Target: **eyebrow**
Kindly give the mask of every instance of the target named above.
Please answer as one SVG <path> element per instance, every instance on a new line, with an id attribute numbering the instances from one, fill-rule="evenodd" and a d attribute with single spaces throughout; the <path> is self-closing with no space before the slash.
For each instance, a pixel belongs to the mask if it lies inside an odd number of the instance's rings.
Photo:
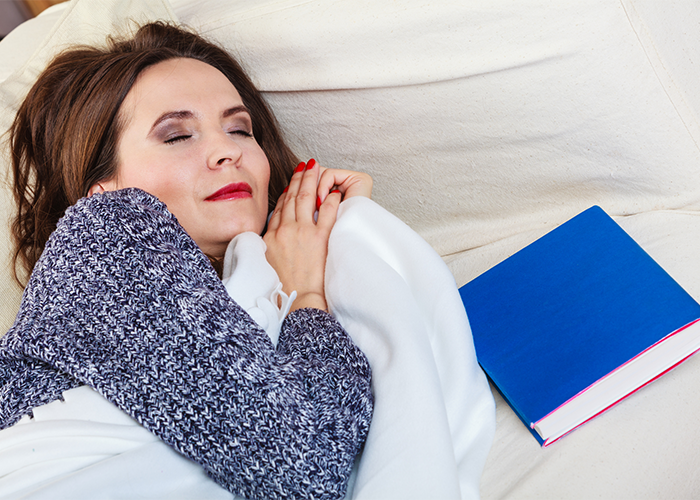
<path id="1" fill-rule="evenodd" d="M 246 113 L 250 116 L 250 112 L 247 107 L 243 105 L 239 105 L 228 109 L 224 111 L 223 116 L 224 118 L 240 113 Z"/>
<path id="2" fill-rule="evenodd" d="M 179 111 L 173 111 L 164 113 L 158 117 L 151 127 L 149 134 L 161 123 L 167 120 L 173 119 L 180 120 L 190 119 L 194 117 L 194 113 L 190 111 L 184 110 Z"/>
<path id="3" fill-rule="evenodd" d="M 166 112 L 159 116 L 153 124 L 149 132 L 149 134 L 161 123 L 167 120 L 173 119 L 178 120 L 184 120 L 194 118 L 195 114 L 191 111 L 187 110 L 174 111 Z M 222 113 L 222 117 L 226 118 L 239 113 L 246 113 L 250 116 L 250 112 L 247 107 L 243 105 L 240 105 L 229 108 Z"/>

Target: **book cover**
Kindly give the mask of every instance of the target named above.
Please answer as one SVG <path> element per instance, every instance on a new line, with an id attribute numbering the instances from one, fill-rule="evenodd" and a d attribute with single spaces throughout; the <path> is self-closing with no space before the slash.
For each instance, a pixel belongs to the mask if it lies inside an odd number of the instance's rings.
<path id="1" fill-rule="evenodd" d="M 700 305 L 676 282 L 611 218 L 597 205 L 581 213 L 460 288 L 460 293 L 470 321 L 478 359 L 484 370 L 513 409 L 542 445 L 547 446 L 677 365 L 700 348 Z"/>

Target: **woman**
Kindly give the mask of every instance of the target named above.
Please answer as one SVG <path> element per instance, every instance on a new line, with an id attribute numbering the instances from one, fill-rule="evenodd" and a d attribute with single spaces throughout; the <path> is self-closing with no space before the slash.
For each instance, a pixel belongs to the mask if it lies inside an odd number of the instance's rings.
<path id="1" fill-rule="evenodd" d="M 113 42 L 106 50 L 86 48 L 66 52 L 55 59 L 36 82 L 17 115 L 11 133 L 16 196 L 19 212 L 12 228 L 17 241 L 16 259 L 31 273 L 17 320 L 0 345 L 0 427 L 8 428 L 38 407 L 59 399 L 65 390 L 88 384 L 182 454 L 199 463 L 216 482 L 232 492 L 251 498 L 342 498 L 352 465 L 368 431 L 372 408 L 369 367 L 364 356 L 326 309 L 323 281 L 328 238 L 342 197 L 369 196 L 372 182 L 366 175 L 342 170 L 324 170 L 312 160 L 298 165 L 285 188 L 294 161 L 259 93 L 228 54 L 193 34 L 168 25 L 153 24 L 142 27 L 132 40 Z M 269 208 L 279 196 L 264 235 L 268 258 L 288 295 L 296 294 L 275 349 L 263 330 L 228 296 L 216 273 L 230 240 L 245 232 L 263 233 Z"/>

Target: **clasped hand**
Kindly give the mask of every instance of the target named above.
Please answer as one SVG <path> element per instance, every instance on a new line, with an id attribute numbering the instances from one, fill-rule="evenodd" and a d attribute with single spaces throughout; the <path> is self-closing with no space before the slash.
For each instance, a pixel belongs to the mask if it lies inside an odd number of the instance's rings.
<path id="1" fill-rule="evenodd" d="M 324 288 L 324 278 L 329 236 L 336 219 L 340 201 L 356 196 L 371 197 L 372 179 L 368 174 L 353 171 L 322 168 L 313 159 L 306 163 L 300 163 L 295 170 L 288 187 L 279 199 L 268 224 L 268 228 L 263 238 L 267 246 L 266 254 L 268 261 L 276 271 L 287 295 L 296 289 L 297 295 L 291 310 L 309 307 L 327 310 Z M 317 209 L 318 215 L 315 221 L 314 214 Z"/>

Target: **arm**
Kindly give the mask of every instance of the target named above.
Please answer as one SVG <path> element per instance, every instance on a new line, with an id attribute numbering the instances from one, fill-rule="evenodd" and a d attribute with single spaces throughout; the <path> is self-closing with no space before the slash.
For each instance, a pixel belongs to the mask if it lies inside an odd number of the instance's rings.
<path id="1" fill-rule="evenodd" d="M 30 281 L 16 325 L 9 334 L 17 340 L 14 355 L 34 359 L 93 387 L 172 447 L 202 465 L 211 477 L 230 491 L 251 498 L 307 497 L 342 498 L 352 465 L 367 433 L 372 409 L 369 367 L 365 358 L 334 319 L 321 311 L 304 309 L 288 315 L 276 351 L 265 334 L 240 307 L 231 300 L 204 255 L 159 202 L 142 191 L 128 190 L 90 197 L 71 209 L 52 237 Z"/>

